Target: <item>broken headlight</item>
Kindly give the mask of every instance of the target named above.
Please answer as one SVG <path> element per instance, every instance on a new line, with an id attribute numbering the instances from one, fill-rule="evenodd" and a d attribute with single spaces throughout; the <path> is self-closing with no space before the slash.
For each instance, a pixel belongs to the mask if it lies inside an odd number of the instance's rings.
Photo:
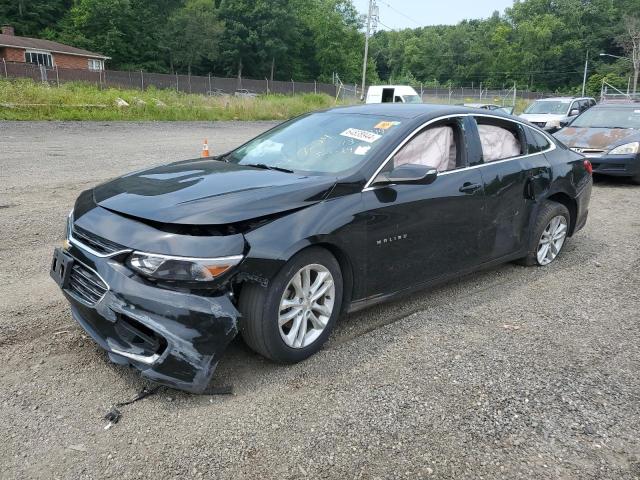
<path id="1" fill-rule="evenodd" d="M 128 266 L 145 276 L 160 280 L 175 281 L 181 281 L 204 282 L 213 280 L 226 272 L 242 260 L 243 255 L 213 258 L 194 258 L 145 253 L 136 251 L 131 254 L 127 260 Z"/>

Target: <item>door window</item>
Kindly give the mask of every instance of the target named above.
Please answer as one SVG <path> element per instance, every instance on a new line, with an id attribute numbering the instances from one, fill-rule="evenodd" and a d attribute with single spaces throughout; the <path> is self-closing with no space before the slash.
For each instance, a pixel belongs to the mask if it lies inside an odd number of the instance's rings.
<path id="1" fill-rule="evenodd" d="M 461 130 L 457 122 L 453 121 L 428 127 L 408 142 L 393 158 L 393 167 L 405 164 L 416 164 L 429 166 L 440 172 L 454 170 L 462 165 Z"/>
<path id="2" fill-rule="evenodd" d="M 482 146 L 483 162 L 485 163 L 517 157 L 525 153 L 526 143 L 524 133 L 520 125 L 506 120 L 482 117 L 476 117 L 478 132 Z"/>

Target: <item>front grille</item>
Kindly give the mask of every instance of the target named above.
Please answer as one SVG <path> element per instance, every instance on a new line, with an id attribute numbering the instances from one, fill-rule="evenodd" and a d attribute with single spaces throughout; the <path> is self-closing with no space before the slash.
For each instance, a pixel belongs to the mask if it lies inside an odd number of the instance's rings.
<path id="1" fill-rule="evenodd" d="M 76 261 L 73 265 L 69 280 L 69 290 L 85 302 L 92 306 L 102 299 L 109 288 L 102 279 L 93 271 Z"/>
<path id="2" fill-rule="evenodd" d="M 90 232 L 78 226 L 74 225 L 72 231 L 72 238 L 103 255 L 108 255 L 119 251 L 126 250 L 126 247 L 106 239 Z"/>
<path id="3" fill-rule="evenodd" d="M 578 153 L 585 154 L 601 154 L 605 153 L 605 150 L 600 149 L 588 148 L 572 148 L 572 150 Z"/>

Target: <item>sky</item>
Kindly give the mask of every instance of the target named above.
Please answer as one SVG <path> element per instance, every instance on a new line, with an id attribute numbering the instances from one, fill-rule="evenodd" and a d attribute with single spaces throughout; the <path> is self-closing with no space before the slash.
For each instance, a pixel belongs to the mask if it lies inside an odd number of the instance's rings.
<path id="1" fill-rule="evenodd" d="M 377 30 L 412 28 L 421 26 L 443 24 L 455 24 L 464 19 L 476 19 L 490 17 L 495 10 L 503 12 L 505 8 L 513 5 L 513 0 L 376 0 L 380 14 L 380 23 Z M 354 4 L 360 13 L 367 14 L 369 0 L 353 0 Z"/>

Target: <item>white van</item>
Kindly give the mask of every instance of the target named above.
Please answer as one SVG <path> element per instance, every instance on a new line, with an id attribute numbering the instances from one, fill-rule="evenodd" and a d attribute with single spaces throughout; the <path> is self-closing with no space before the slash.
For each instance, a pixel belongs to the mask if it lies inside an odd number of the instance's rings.
<path id="1" fill-rule="evenodd" d="M 392 85 L 383 85 L 379 86 L 370 86 L 367 91 L 366 104 L 387 103 L 422 103 L 422 99 L 414 89 L 410 86 Z"/>

